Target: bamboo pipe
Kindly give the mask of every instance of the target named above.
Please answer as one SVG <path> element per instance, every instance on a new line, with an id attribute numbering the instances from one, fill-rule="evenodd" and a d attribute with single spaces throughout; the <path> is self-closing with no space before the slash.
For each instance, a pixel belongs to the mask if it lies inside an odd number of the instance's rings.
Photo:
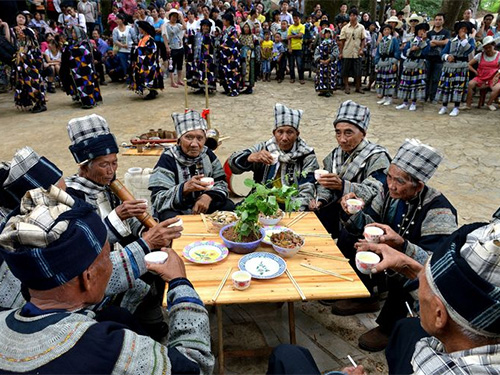
<path id="1" fill-rule="evenodd" d="M 109 185 L 111 190 L 121 201 L 125 201 L 136 200 L 132 194 L 126 187 L 122 182 L 116 179 Z M 146 212 L 136 217 L 145 227 L 150 228 L 154 227 L 158 224 L 156 220 L 147 212 Z"/>

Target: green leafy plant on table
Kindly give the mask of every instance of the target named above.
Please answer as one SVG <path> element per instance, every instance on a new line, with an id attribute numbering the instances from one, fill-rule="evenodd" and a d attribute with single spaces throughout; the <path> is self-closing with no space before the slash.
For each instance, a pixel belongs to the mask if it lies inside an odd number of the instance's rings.
<path id="1" fill-rule="evenodd" d="M 295 185 L 290 186 L 272 187 L 257 183 L 250 179 L 246 179 L 244 182 L 245 185 L 252 188 L 253 192 L 245 198 L 245 199 L 236 209 L 239 219 L 234 229 L 238 242 L 242 242 L 242 239 L 251 237 L 252 235 L 256 238 L 260 238 L 260 227 L 258 223 L 259 215 L 261 213 L 266 216 L 271 216 L 277 214 L 280 208 L 278 201 L 284 202 L 285 212 L 290 213 L 296 211 L 300 208 L 300 202 L 294 199 L 299 193 Z"/>

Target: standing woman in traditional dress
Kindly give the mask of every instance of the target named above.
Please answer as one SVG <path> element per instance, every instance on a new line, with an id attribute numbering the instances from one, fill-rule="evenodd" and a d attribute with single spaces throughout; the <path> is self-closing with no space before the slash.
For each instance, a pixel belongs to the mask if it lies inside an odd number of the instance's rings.
<path id="1" fill-rule="evenodd" d="M 389 25 L 382 25 L 382 39 L 379 41 L 375 57 L 376 77 L 376 85 L 377 95 L 380 99 L 377 104 L 388 106 L 392 103 L 392 97 L 396 94 L 398 62 L 401 57 L 398 38 L 393 36 L 393 28 Z"/>
<path id="2" fill-rule="evenodd" d="M 138 44 L 131 56 L 132 71 L 131 76 L 131 83 L 129 88 L 142 96 L 145 89 L 150 91 L 144 98 L 146 100 L 151 100 L 156 98 L 158 94 L 158 89 L 164 89 L 163 77 L 159 60 L 159 51 L 155 42 L 154 37 L 156 33 L 154 26 L 146 21 L 138 21 L 137 25 L 139 29 L 140 39 Z"/>
<path id="3" fill-rule="evenodd" d="M 444 62 L 436 96 L 436 100 L 442 102 L 442 106 L 438 113 L 441 115 L 448 113 L 448 103 L 453 102 L 455 105 L 449 116 L 456 117 L 459 113 L 459 104 L 466 99 L 469 77 L 468 56 L 475 48 L 475 42 L 474 38 L 469 36 L 472 32 L 472 23 L 461 21 L 456 23 L 454 28 L 456 35 L 453 39 L 448 42 L 441 53 L 441 57 Z"/>
<path id="4" fill-rule="evenodd" d="M 241 75 L 240 68 L 240 45 L 235 27 L 234 26 L 234 19 L 232 13 L 225 13 L 222 18 L 224 27 L 225 27 L 220 48 L 219 72 L 220 72 L 219 78 L 226 94 L 233 97 L 239 95 Z"/>
<path id="5" fill-rule="evenodd" d="M 86 32 L 80 26 L 72 26 L 66 30 L 68 38 L 62 54 L 62 58 L 60 72 L 60 77 L 65 93 L 72 96 L 73 101 L 80 102 L 83 109 L 90 109 L 97 105 L 102 99 L 99 84 L 97 72 L 94 65 L 93 49 L 88 39 Z"/>
<path id="6" fill-rule="evenodd" d="M 416 111 L 416 100 L 425 100 L 426 84 L 426 62 L 425 57 L 430 49 L 430 45 L 426 39 L 426 33 L 429 29 L 428 23 L 420 23 L 415 28 L 415 36 L 407 43 L 404 52 L 406 59 L 403 64 L 403 69 L 398 93 L 398 97 L 404 101 L 395 108 L 399 110 L 409 108 L 410 111 Z M 407 105 L 411 99 L 411 106 Z"/>
<path id="7" fill-rule="evenodd" d="M 212 24 L 209 20 L 205 19 L 200 22 L 200 30 L 196 35 L 194 55 L 198 73 L 199 81 L 197 82 L 200 90 L 204 91 L 204 81 L 206 77 L 208 81 L 208 88 L 210 93 L 216 90 L 216 81 L 215 72 L 216 68 L 214 62 L 214 37 L 210 34 Z"/>
<path id="8" fill-rule="evenodd" d="M 15 83 L 14 100 L 17 107 L 23 111 L 29 109 L 33 113 L 39 113 L 46 110 L 45 87 L 41 75 L 43 64 L 42 54 L 33 30 L 24 26 L 27 20 L 25 15 L 20 13 L 16 17 L 17 24 L 14 28 L 14 36 L 16 41 L 17 49 L 15 64 L 15 68 L 13 72 Z"/>
<path id="9" fill-rule="evenodd" d="M 199 74 L 195 60 L 195 42 L 197 33 L 199 30 L 199 22 L 195 20 L 196 15 L 195 10 L 189 9 L 187 13 L 186 34 L 184 40 L 184 49 L 186 64 L 186 79 L 187 85 L 195 89 L 200 89 L 199 84 L 200 79 Z"/>
<path id="10" fill-rule="evenodd" d="M 241 44 L 241 53 L 240 57 L 242 64 L 242 87 L 247 88 L 241 93 L 247 94 L 251 94 L 256 80 L 256 46 L 258 43 L 257 37 L 252 33 L 252 29 L 249 21 L 246 21 L 242 27 L 242 32 L 239 37 L 239 40 Z"/>
<path id="11" fill-rule="evenodd" d="M 319 96 L 323 96 L 330 97 L 336 86 L 337 76 L 337 61 L 339 54 L 339 50 L 337 44 L 333 38 L 333 31 L 329 28 L 325 27 L 320 31 L 323 36 L 323 40 L 319 46 L 315 50 L 314 57 L 317 67 L 317 71 L 315 79 L 315 88 Z"/>

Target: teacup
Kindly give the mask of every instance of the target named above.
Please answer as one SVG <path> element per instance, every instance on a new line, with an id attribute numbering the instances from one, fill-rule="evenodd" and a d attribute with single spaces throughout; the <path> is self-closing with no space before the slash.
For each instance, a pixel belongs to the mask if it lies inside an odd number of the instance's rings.
<path id="1" fill-rule="evenodd" d="M 324 169 L 318 169 L 314 171 L 314 175 L 316 180 L 317 180 L 323 175 L 330 173 L 330 172 Z"/>
<path id="2" fill-rule="evenodd" d="M 173 223 L 168 226 L 168 228 L 178 226 L 182 226 L 183 224 L 183 222 L 181 218 L 180 217 L 178 221 Z"/>
<path id="3" fill-rule="evenodd" d="M 237 271 L 232 274 L 232 277 L 234 289 L 243 290 L 247 289 L 250 285 L 251 281 L 251 275 L 249 272 L 245 271 Z"/>
<path id="4" fill-rule="evenodd" d="M 156 252 L 152 252 L 145 255 L 144 259 L 146 263 L 158 264 L 162 264 L 166 262 L 168 258 L 168 254 L 166 252 L 160 251 L 154 251 Z"/>
<path id="5" fill-rule="evenodd" d="M 361 273 L 366 274 L 371 274 L 371 271 L 375 265 L 377 265 L 381 260 L 380 256 L 370 251 L 362 251 L 356 253 L 355 262 L 357 268 Z"/>
<path id="6" fill-rule="evenodd" d="M 271 155 L 273 159 L 272 165 L 273 163 L 273 165 L 277 164 L 279 159 L 280 153 L 275 151 L 276 152 L 272 152 Z"/>
<path id="7" fill-rule="evenodd" d="M 373 243 L 379 243 L 380 239 L 380 238 L 384 233 L 383 229 L 373 226 L 366 226 L 363 233 L 366 240 L 367 241 Z"/>
<path id="8" fill-rule="evenodd" d="M 348 213 L 351 214 L 355 214 L 362 210 L 364 205 L 364 204 L 363 200 L 359 199 L 349 199 L 346 201 Z"/>
<path id="9" fill-rule="evenodd" d="M 214 184 L 214 179 L 211 177 L 204 177 L 199 180 L 206 186 L 207 190 L 209 190 L 213 188 Z"/>

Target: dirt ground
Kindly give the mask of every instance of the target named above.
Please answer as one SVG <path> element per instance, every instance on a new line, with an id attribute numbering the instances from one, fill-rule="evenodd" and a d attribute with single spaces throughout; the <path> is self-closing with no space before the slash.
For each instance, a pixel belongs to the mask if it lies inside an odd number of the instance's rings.
<path id="1" fill-rule="evenodd" d="M 429 184 L 442 191 L 458 210 L 460 224 L 488 220 L 500 204 L 500 111 L 491 112 L 486 109 L 474 109 L 455 118 L 437 115 L 439 106 L 420 103 L 416 112 L 398 111 L 393 107 L 379 107 L 374 93 L 347 95 L 338 91 L 330 98 L 318 97 L 314 91 L 312 80 L 308 80 L 305 85 L 291 84 L 286 81 L 281 84 L 258 82 L 253 95 L 230 98 L 219 93 L 209 99 L 213 126 L 230 138 L 223 143 L 216 153 L 223 164 L 232 152 L 270 138 L 274 120 L 273 109 L 276 102 L 304 111 L 301 127 L 301 136 L 315 149 L 320 162 L 336 144 L 332 124 L 337 108 L 342 101 L 351 99 L 368 106 L 372 110 L 368 139 L 387 147 L 393 156 L 405 138 L 416 138 L 441 150 L 445 158 Z M 12 93 L 0 94 L 0 131 L 1 137 L 0 160 L 10 160 L 16 149 L 28 145 L 54 162 L 68 175 L 76 172 L 76 166 L 68 149 L 69 141 L 66 129 L 67 122 L 72 118 L 95 113 L 105 117 L 120 144 L 152 128 L 173 129 L 171 113 L 184 111 L 184 89 L 168 87 L 155 101 L 144 101 L 121 84 L 111 84 L 102 88 L 104 103 L 94 110 L 83 110 L 71 102 L 71 98 L 59 90 L 56 94 L 49 94 L 48 111 L 40 114 L 21 113 L 14 106 Z M 374 315 L 342 318 L 334 317 L 317 303 L 301 304 L 299 308 L 310 321 L 321 324 L 327 333 L 333 333 L 353 351 L 356 347 L 357 337 L 368 328 L 372 328 Z M 129 167 L 154 167 L 157 157 L 133 157 L 120 155 L 118 177 L 122 177 Z M 370 369 L 372 374 L 387 372 L 383 353 L 370 354 L 359 351 L 358 359 Z M 229 373 L 264 373 L 266 360 L 254 362 L 248 367 L 229 361 L 227 369 Z M 201 111 L 205 105 L 205 97 L 189 93 L 189 108 Z M 322 370 L 331 370 L 337 365 L 349 365 L 345 358 L 334 365 L 322 366 Z M 332 342 L 334 352 L 336 343 Z"/>

